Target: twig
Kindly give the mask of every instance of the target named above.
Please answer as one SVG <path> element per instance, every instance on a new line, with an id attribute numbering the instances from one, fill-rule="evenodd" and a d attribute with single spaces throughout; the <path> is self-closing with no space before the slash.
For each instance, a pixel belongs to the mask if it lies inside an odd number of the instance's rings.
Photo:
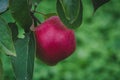
<path id="1" fill-rule="evenodd" d="M 31 15 L 34 20 L 35 23 L 36 21 L 40 24 L 42 23 L 35 17 L 33 12 L 30 12 Z"/>

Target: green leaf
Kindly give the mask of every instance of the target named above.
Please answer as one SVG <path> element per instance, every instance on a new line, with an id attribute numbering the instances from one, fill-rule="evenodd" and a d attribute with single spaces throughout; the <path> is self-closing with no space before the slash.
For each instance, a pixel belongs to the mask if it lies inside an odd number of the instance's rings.
<path id="1" fill-rule="evenodd" d="M 24 39 L 18 39 L 15 43 L 15 48 L 17 53 L 17 57 L 11 57 L 12 62 L 14 71 L 15 72 L 16 80 L 32 80 L 33 74 L 34 63 L 34 59 L 35 55 L 34 57 L 35 53 L 35 42 L 33 34 L 26 34 Z"/>
<path id="2" fill-rule="evenodd" d="M 2 16 L 7 23 L 15 22 L 15 21 L 11 14 L 10 10 L 6 10 L 8 11 L 4 12 L 4 14 L 1 14 L 1 18 Z"/>
<path id="3" fill-rule="evenodd" d="M 0 17 L 0 51 L 7 54 L 8 55 L 16 56 L 14 45 L 12 39 L 12 35 L 10 30 L 6 22 Z"/>
<path id="4" fill-rule="evenodd" d="M 3 80 L 3 69 L 1 59 L 0 60 L 0 80 Z"/>
<path id="5" fill-rule="evenodd" d="M 82 22 L 83 9 L 81 0 L 57 0 L 57 12 L 60 18 L 65 25 L 70 28 L 74 29 L 80 26 Z"/>
<path id="6" fill-rule="evenodd" d="M 101 6 L 106 3 L 110 1 L 111 0 L 92 0 L 92 1 L 94 8 L 94 12 Z"/>
<path id="7" fill-rule="evenodd" d="M 79 13 L 80 3 L 79 5 L 80 0 L 60 0 L 60 2 L 63 8 L 64 12 L 64 14 L 65 14 L 67 19 L 69 20 L 73 20 L 76 19 Z M 72 24 L 72 21 L 71 22 Z"/>
<path id="8" fill-rule="evenodd" d="M 40 2 L 41 1 L 43 0 L 28 0 L 30 6 L 34 5 L 38 5 Z"/>
<path id="9" fill-rule="evenodd" d="M 12 40 L 15 41 L 16 41 L 18 37 L 17 38 L 18 34 L 18 29 L 16 23 L 8 23 L 9 26 L 12 32 Z"/>
<path id="10" fill-rule="evenodd" d="M 33 0 L 32 0 L 34 4 L 38 4 L 41 3 L 39 2 L 43 0 Z"/>
<path id="11" fill-rule="evenodd" d="M 4 12 L 8 7 L 8 0 L 0 0 L 0 13 Z"/>
<path id="12" fill-rule="evenodd" d="M 30 29 L 29 29 L 32 24 L 32 19 L 30 15 L 30 12 L 28 0 L 10 0 L 9 3 L 10 1 L 9 5 L 12 15 L 18 24 L 20 26 L 24 28 L 27 33 Z"/>

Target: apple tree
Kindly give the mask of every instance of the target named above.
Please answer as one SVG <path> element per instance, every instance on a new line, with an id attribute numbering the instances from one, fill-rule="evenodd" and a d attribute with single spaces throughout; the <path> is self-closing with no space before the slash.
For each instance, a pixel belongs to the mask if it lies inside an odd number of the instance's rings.
<path id="1" fill-rule="evenodd" d="M 74 52 L 76 46 L 74 34 L 74 30 L 78 28 L 82 23 L 83 16 L 83 12 L 84 8 L 83 7 L 83 1 L 81 0 L 56 0 L 56 13 L 45 13 L 37 11 L 38 4 L 40 4 L 42 0 L 0 0 L 0 54 L 4 54 L 10 58 L 15 75 L 16 80 L 32 80 L 34 67 L 34 60 L 37 53 L 37 58 L 38 58 L 44 62 L 49 65 L 54 65 L 60 61 L 66 58 Z M 94 8 L 93 13 L 101 6 L 106 3 L 110 1 L 111 0 L 91 0 L 93 7 Z M 0 61 L 0 80 L 4 79 L 3 78 L 3 72 L 2 63 L 1 58 Z M 44 22 L 40 21 L 40 19 L 35 16 L 35 13 L 41 14 L 44 19 Z M 6 12 L 9 19 L 7 19 L 3 16 Z M 23 37 L 19 36 L 21 33 L 21 29 L 22 31 Z"/>

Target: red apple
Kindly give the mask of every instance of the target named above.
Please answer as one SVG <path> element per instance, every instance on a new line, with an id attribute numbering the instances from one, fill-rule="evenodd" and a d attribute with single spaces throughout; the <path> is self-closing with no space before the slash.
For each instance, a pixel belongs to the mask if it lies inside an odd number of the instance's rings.
<path id="1" fill-rule="evenodd" d="M 37 27 L 35 29 L 35 34 L 37 49 L 36 53 L 38 58 L 42 60 L 44 62 L 49 65 L 54 65 L 58 63 L 59 61 L 63 60 L 72 54 L 75 50 L 76 46 L 76 42 L 74 32 L 73 30 L 67 28 L 60 20 L 58 16 L 53 16 L 51 17 Z"/>

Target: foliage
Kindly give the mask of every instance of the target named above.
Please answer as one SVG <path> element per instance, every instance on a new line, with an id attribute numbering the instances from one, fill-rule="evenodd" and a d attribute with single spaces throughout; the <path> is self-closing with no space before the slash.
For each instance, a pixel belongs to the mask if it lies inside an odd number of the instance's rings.
<path id="1" fill-rule="evenodd" d="M 4 20 L 4 18 L 3 20 L 1 16 L 0 18 L 0 36 L 1 34 L 0 43 L 0 52 L 6 53 L 8 55 L 16 55 L 13 43 L 11 36 L 11 32 L 7 24 Z M 3 35 L 3 36 L 2 37 L 2 35 Z"/>
<path id="2" fill-rule="evenodd" d="M 74 28 L 72 29 L 79 27 L 80 26 L 82 22 L 83 10 L 83 6 L 81 0 L 57 0 L 57 6 L 56 4 L 57 8 L 57 12 L 60 17 L 60 18 L 64 23 L 64 24 L 70 28 Z"/>
<path id="3" fill-rule="evenodd" d="M 0 79 L 3 80 L 3 69 L 1 59 L 0 60 Z"/>
<path id="4" fill-rule="evenodd" d="M 74 54 L 70 57 L 53 67 L 50 67 L 46 65 L 40 61 L 36 59 L 35 60 L 34 73 L 33 80 L 119 80 L 120 68 L 119 70 L 120 62 L 120 31 L 119 33 L 120 27 L 120 11 L 118 10 L 120 6 L 119 3 L 120 1 L 116 0 L 112 0 L 108 3 L 97 10 L 93 17 L 93 14 L 94 8 L 92 8 L 91 2 L 87 0 L 83 0 L 83 22 L 80 28 L 77 28 L 75 31 L 77 43 L 77 48 Z M 56 0 L 40 0 L 40 3 L 36 9 L 39 12 L 43 12 L 45 15 L 51 13 L 56 13 Z M 2 64 L 4 72 L 4 80 L 15 80 L 14 74 L 10 62 L 10 58 L 0 53 L 0 57 L 2 61 Z M 13 20 L 10 10 L 6 11 L 8 5 L 6 5 L 4 12 L 2 10 L 1 16 L 6 22 L 4 23 L 9 23 L 11 22 L 15 24 L 19 30 L 19 35 L 21 35 L 22 37 L 23 31 L 22 33 L 23 29 L 20 28 L 20 24 L 19 27 L 17 22 L 16 24 L 14 18 Z M 44 21 L 44 17 L 40 17 L 43 15 L 37 13 L 33 13 L 41 22 Z M 24 62 L 22 62 L 23 57 L 21 57 L 20 61 L 19 58 L 14 58 L 17 59 L 12 61 L 16 63 L 16 61 L 20 62 L 20 66 L 16 66 L 16 68 L 21 67 L 21 66 Z M 29 59 L 27 55 L 25 60 L 29 62 L 28 63 L 28 65 L 26 65 L 25 64 L 27 64 L 27 62 L 23 65 L 30 66 Z M 16 53 L 22 56 L 21 54 L 26 55 L 28 54 L 27 51 L 25 53 L 22 53 L 22 47 L 21 52 L 17 51 L 19 53 Z M 24 43 L 24 39 L 28 38 L 31 39 L 30 35 L 29 35 L 22 40 Z M 17 75 L 19 75 L 18 71 L 13 70 L 15 71 Z M 27 44 L 28 42 L 24 45 L 26 46 L 31 44 Z M 24 71 L 26 72 L 29 70 L 25 69 Z M 17 40 L 21 42 L 21 39 Z M 34 49 L 33 45 L 28 47 L 33 47 Z M 16 45 L 17 43 L 15 39 Z M 0 40 L 2 40 L 1 37 Z M 36 3 L 35 1 L 34 4 Z M 0 21 L 1 22 L 4 20 Z M 31 70 L 33 69 L 28 69 Z M 23 75 L 24 76 L 27 74 Z"/>

